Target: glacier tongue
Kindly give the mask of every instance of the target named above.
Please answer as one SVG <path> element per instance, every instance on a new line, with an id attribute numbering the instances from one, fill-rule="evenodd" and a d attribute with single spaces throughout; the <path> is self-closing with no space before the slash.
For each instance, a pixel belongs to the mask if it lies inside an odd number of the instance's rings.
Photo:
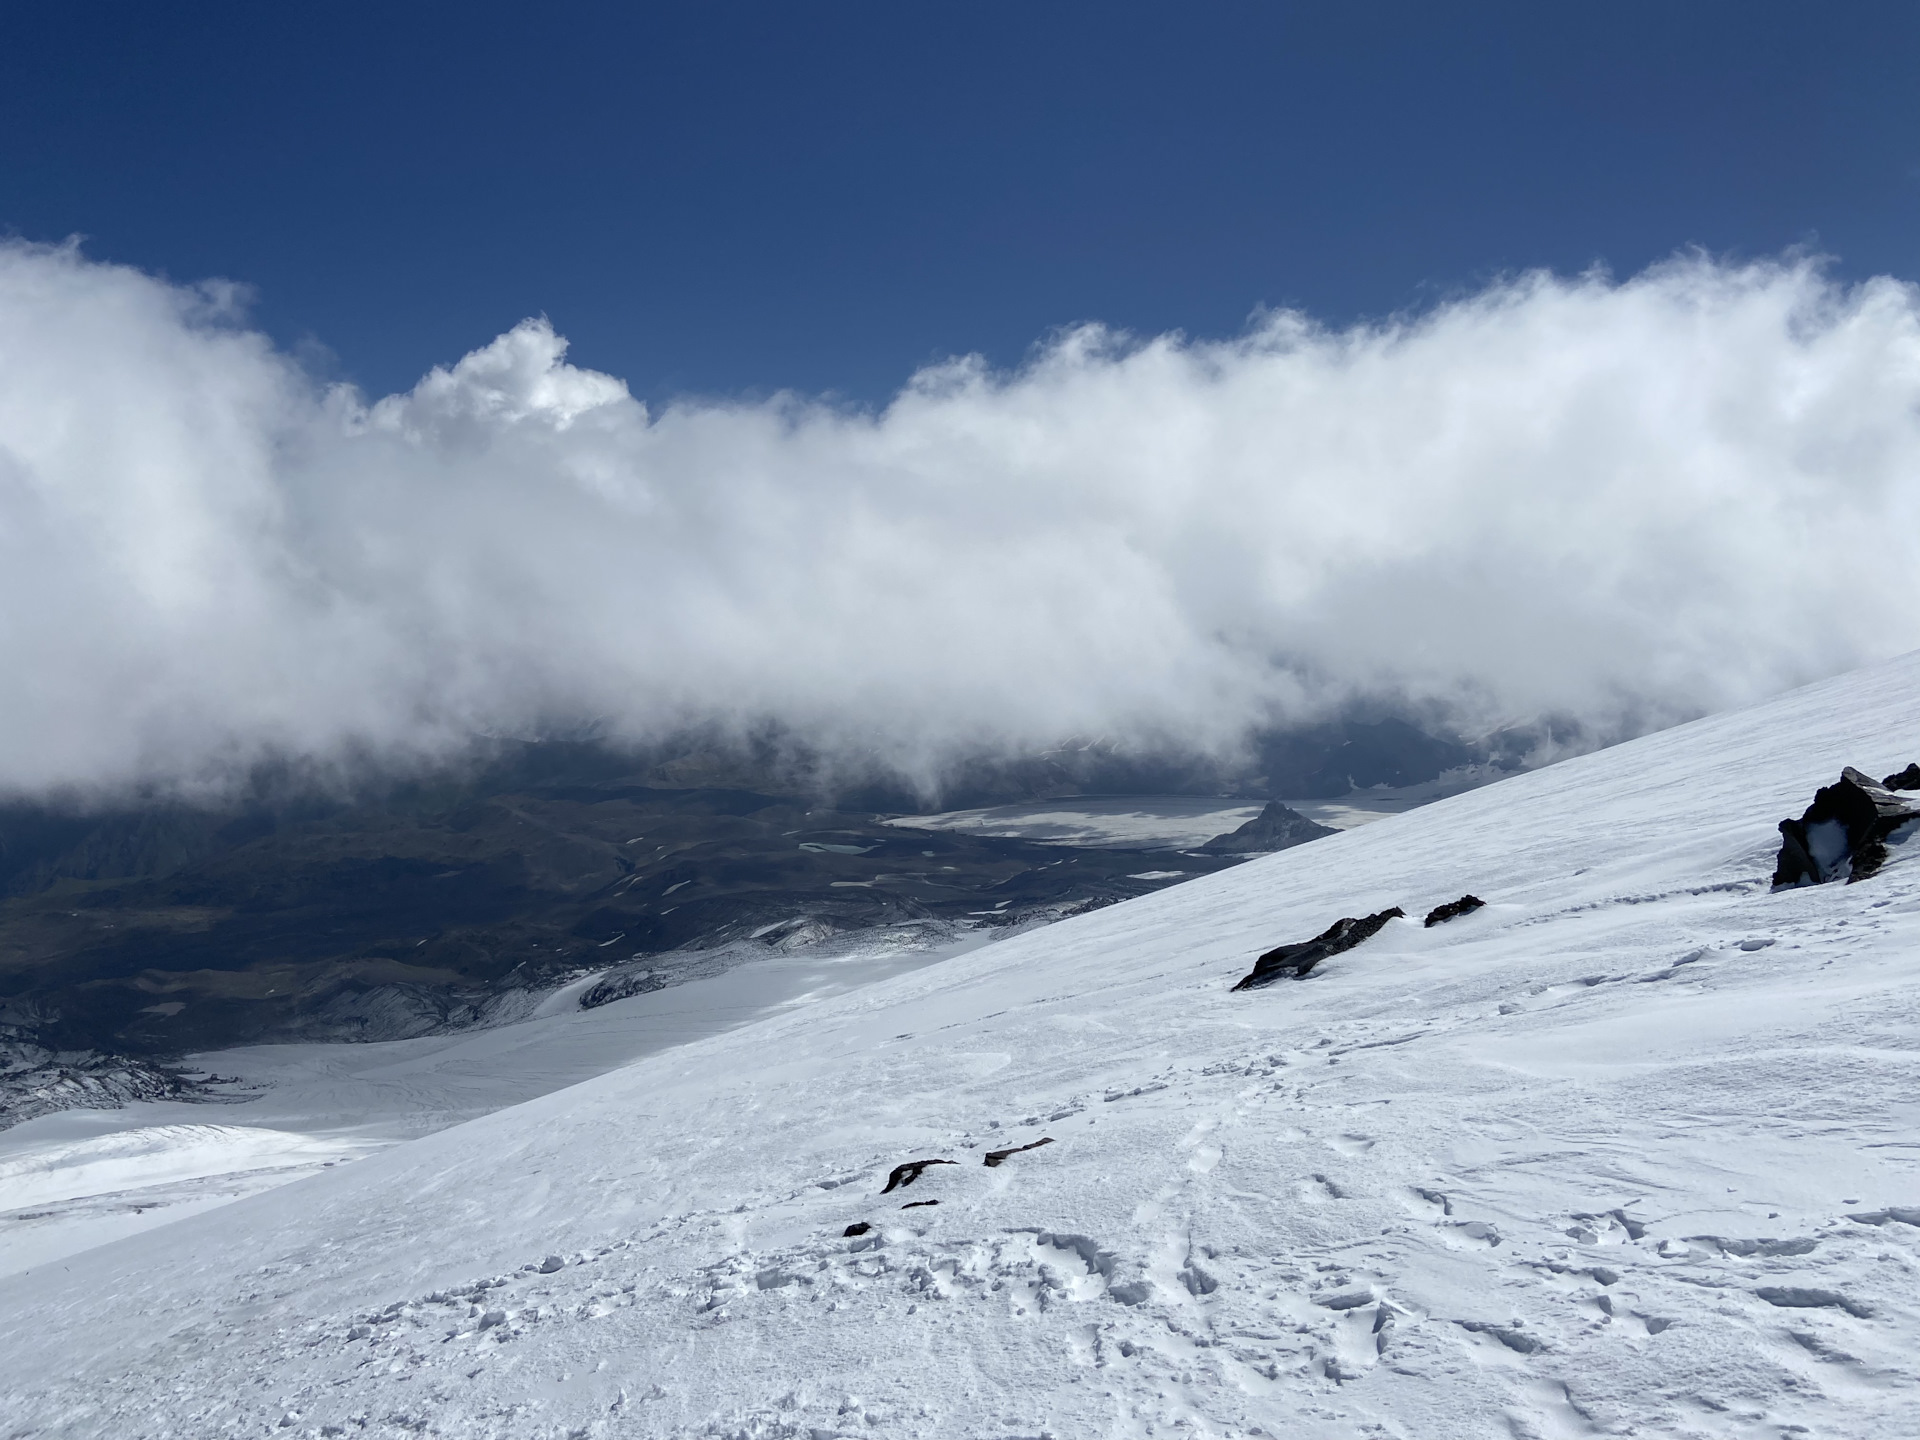
<path id="1" fill-rule="evenodd" d="M 1879 775 L 1914 759 L 1920 657 L 1912 657 L 1489 787 L 649 1057 L 581 1084 L 0 1284 L 0 1433 L 23 1436 L 1067 1436 L 1906 1435 L 1920 1363 L 1920 1148 L 1913 1096 L 1920 1043 L 1920 872 L 1900 846 L 1871 881 L 1768 893 L 1778 820 L 1846 763 Z M 1433 930 L 1402 918 L 1300 981 L 1230 994 L 1254 956 L 1338 919 L 1399 905 L 1414 917 L 1470 889 L 1487 906 Z M 945 1158 L 892 1195 L 879 1193 L 896 1165 Z"/>

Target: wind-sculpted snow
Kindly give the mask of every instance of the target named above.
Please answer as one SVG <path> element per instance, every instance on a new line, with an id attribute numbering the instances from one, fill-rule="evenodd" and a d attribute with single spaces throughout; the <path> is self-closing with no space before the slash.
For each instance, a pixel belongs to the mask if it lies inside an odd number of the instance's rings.
<path id="1" fill-rule="evenodd" d="M 1914 657 L 1490 787 L 1013 939 L 815 1006 L 658 1054 L 589 1082 L 0 1285 L 0 1433 L 10 1437 L 674 1437 L 1251 1435 L 1452 1437 L 1908 1435 L 1920 1367 L 1920 1169 L 1911 1098 L 1920 1049 L 1920 869 L 1899 842 L 1871 880 L 1769 893 L 1776 821 L 1846 762 L 1880 775 L 1912 759 L 1920 657 Z M 1231 995 L 1252 956 L 1338 918 L 1400 905 L 1414 918 L 1471 888 L 1485 907 L 1433 928 L 1402 918 L 1299 982 Z M 906 1192 L 881 1193 L 895 1166 L 933 1159 Z"/>

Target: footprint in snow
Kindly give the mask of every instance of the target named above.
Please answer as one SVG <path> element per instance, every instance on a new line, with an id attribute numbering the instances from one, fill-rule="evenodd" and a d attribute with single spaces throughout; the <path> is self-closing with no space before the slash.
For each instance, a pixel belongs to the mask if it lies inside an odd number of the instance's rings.
<path id="1" fill-rule="evenodd" d="M 1302 1200 L 1311 1203 L 1319 1203 L 1329 1200 L 1340 1200 L 1348 1198 L 1345 1192 L 1326 1176 L 1320 1173 L 1316 1173 L 1296 1183 L 1296 1191 Z"/>
<path id="2" fill-rule="evenodd" d="M 1430 1218 L 1450 1217 L 1453 1213 L 1451 1201 L 1446 1194 L 1436 1189 L 1416 1186 L 1411 1186 L 1408 1191 L 1410 1208 L 1415 1214 Z"/>
<path id="3" fill-rule="evenodd" d="M 1769 1304 L 1781 1308 L 1801 1309 L 1820 1308 L 1838 1308 L 1857 1318 L 1871 1318 L 1871 1308 L 1829 1289 L 1791 1286 L 1762 1286 L 1753 1292 Z"/>

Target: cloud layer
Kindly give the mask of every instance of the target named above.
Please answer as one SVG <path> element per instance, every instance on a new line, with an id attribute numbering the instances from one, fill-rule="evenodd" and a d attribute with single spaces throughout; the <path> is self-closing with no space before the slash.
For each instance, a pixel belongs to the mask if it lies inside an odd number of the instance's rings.
<path id="1" fill-rule="evenodd" d="M 1076 734 L 1224 752 L 1255 723 L 1312 716 L 1359 695 L 1439 707 L 1468 729 L 1552 712 L 1605 739 L 1764 695 L 1920 644 L 1920 289 L 1889 280 L 1838 288 L 1810 261 L 1733 266 L 1682 258 L 1626 282 L 1527 275 L 1401 322 L 1334 332 L 1280 312 L 1230 342 L 1138 341 L 1089 327 L 1058 336 L 1015 374 L 962 360 L 917 374 L 879 414 L 797 399 L 644 406 L 617 379 L 567 365 L 564 341 L 536 320 L 377 403 L 319 383 L 247 326 L 228 291 L 172 285 L 62 248 L 6 245 L 0 261 L 0 789 L 204 781 L 268 756 L 444 755 L 472 737 L 588 722 L 636 740 L 695 723 L 778 726 L 924 777 L 963 751 L 1034 749 Z"/>

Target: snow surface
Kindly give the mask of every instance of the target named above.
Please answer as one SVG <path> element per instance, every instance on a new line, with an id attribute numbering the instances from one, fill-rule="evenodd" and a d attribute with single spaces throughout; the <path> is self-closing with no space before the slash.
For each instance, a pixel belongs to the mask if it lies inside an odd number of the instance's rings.
<path id="1" fill-rule="evenodd" d="M 721 973 L 583 1011 L 577 1001 L 600 977 L 592 974 L 549 994 L 526 1022 L 490 1029 L 369 1044 L 299 1044 L 246 1047 L 190 1057 L 188 1062 L 237 1081 L 235 1103 L 139 1102 L 114 1110 L 69 1110 L 46 1115 L 0 1132 L 0 1276 L 26 1270 L 303 1177 L 308 1174 L 579 1082 L 647 1055 L 930 964 L 986 942 L 981 938 L 932 945 L 911 925 L 878 929 L 854 938 L 738 965 Z"/>
<path id="2" fill-rule="evenodd" d="M 27 1436 L 1397 1436 L 1909 1436 L 1920 1343 L 1920 962 L 1920 868 L 1903 849 L 1869 882 L 1768 894 L 1776 825 L 1849 762 L 1881 774 L 1920 754 L 1920 655 L 1465 794 L 654 1055 L 593 1079 L 0 1284 L 0 1435 Z M 1393 903 L 1417 914 L 1471 889 L 1488 907 L 1433 931 L 1401 921 L 1301 982 L 1229 994 L 1260 950 Z M 956 1160 L 883 1197 L 888 1171 L 915 1158 Z M 1053 1138 L 989 1169 L 985 1152 Z"/>
<path id="3" fill-rule="evenodd" d="M 29 1269 L 282 1184 L 359 1155 L 370 1147 L 342 1137 L 314 1137 L 272 1128 L 206 1123 L 204 1106 L 192 1122 L 106 1128 L 106 1133 L 88 1134 L 91 1118 L 123 1112 L 61 1112 L 47 1121 L 80 1116 L 80 1122 L 42 1128 L 30 1145 L 14 1141 L 0 1151 L 0 1202 L 9 1207 L 0 1216 L 0 1276 Z"/>
<path id="4" fill-rule="evenodd" d="M 1171 849 L 1196 847 L 1219 835 L 1233 831 L 1259 814 L 1264 806 L 1201 797 L 1137 796 L 1133 797 L 1091 797 L 1021 802 L 982 808 L 894 818 L 884 822 L 899 828 L 945 831 L 1073 846 L 1118 849 Z"/>

